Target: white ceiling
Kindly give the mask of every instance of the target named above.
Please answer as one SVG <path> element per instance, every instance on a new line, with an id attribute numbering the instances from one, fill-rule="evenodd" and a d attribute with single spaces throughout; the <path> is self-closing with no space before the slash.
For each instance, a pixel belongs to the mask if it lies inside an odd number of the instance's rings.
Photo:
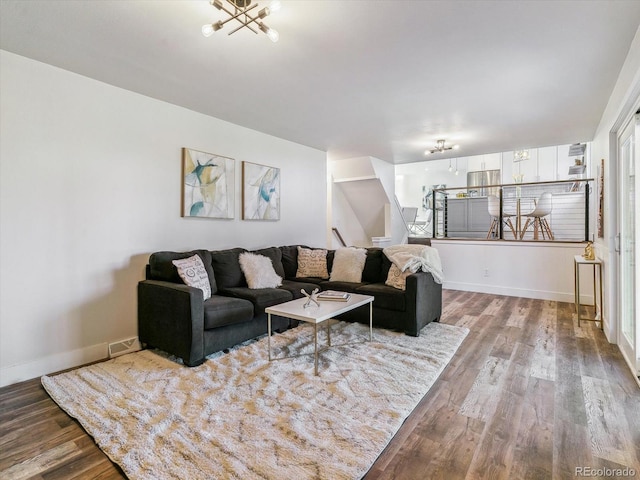
<path id="1" fill-rule="evenodd" d="M 282 10 L 264 20 L 281 34 L 278 44 L 244 29 L 228 37 L 231 23 L 208 39 L 201 35 L 200 26 L 225 17 L 205 0 L 0 0 L 0 48 L 268 134 L 330 152 L 330 160 L 369 155 L 397 164 L 424 160 L 423 151 L 441 138 L 462 145 L 456 153 L 436 155 L 432 158 L 472 155 L 591 140 L 640 22 L 640 1 L 554 1 L 282 0 Z"/>

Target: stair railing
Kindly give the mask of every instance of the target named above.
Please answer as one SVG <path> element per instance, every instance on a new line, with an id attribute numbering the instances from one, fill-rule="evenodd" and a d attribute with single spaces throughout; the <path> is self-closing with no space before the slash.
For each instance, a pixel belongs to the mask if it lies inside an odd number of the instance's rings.
<path id="1" fill-rule="evenodd" d="M 343 238 L 339 231 L 336 227 L 333 227 L 332 230 L 334 234 L 337 238 L 342 246 L 345 247 L 347 246 L 346 243 Z"/>

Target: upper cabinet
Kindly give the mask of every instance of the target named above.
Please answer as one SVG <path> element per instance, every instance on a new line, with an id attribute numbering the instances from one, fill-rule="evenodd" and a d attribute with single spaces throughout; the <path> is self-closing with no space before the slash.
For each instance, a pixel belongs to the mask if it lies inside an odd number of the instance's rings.
<path id="1" fill-rule="evenodd" d="M 529 159 L 518 162 L 514 162 L 514 152 L 504 152 L 502 155 L 502 183 L 514 183 L 517 175 L 522 175 L 522 182 L 537 182 L 567 180 L 572 178 L 568 173 L 569 167 L 573 165 L 575 161 L 575 157 L 569 157 L 568 154 L 570 145 L 545 147 L 529 149 Z M 585 163 L 589 166 L 589 148 L 586 149 L 585 156 Z"/>
<path id="2" fill-rule="evenodd" d="M 467 157 L 467 171 L 473 171 L 496 170 L 501 168 L 501 153 L 496 153 L 494 154 L 490 154 Z"/>
<path id="3" fill-rule="evenodd" d="M 529 159 L 518 161 L 514 161 L 514 152 L 504 152 L 502 158 L 502 183 L 507 184 L 516 183 L 518 178 L 523 182 L 533 182 L 537 181 L 538 171 L 538 154 L 536 149 L 529 149 Z"/>
<path id="4" fill-rule="evenodd" d="M 558 179 L 556 174 L 557 170 L 557 147 L 546 147 L 537 149 L 538 153 L 538 181 L 554 181 Z"/>

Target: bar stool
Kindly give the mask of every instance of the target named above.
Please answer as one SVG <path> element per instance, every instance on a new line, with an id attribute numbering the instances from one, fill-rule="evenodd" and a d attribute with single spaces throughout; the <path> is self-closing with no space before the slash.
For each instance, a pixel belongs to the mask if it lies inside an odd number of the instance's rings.
<path id="1" fill-rule="evenodd" d="M 534 230 L 534 240 L 538 240 L 538 230 L 542 233 L 543 240 L 546 234 L 551 241 L 554 237 L 549 224 L 546 218 L 552 211 L 552 194 L 544 191 L 537 201 L 534 210 L 524 215 L 527 219 L 520 235 L 520 239 L 522 240 L 529 226 L 533 224 Z"/>
<path id="2" fill-rule="evenodd" d="M 487 240 L 492 236 L 499 237 L 500 205 L 500 201 L 498 197 L 494 195 L 490 195 L 487 197 L 488 201 L 488 209 L 489 215 L 493 218 L 487 236 Z M 502 211 L 502 219 L 505 224 L 510 227 L 515 239 L 517 239 L 517 234 L 510 217 L 514 215 Z"/>

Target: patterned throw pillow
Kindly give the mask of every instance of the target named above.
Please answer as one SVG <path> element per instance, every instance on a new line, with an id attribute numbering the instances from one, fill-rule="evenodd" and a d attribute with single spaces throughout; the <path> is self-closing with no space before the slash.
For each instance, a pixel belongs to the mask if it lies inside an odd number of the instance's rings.
<path id="1" fill-rule="evenodd" d="M 186 285 L 193 287 L 200 288 L 203 292 L 204 300 L 205 300 L 211 297 L 211 288 L 208 275 L 200 257 L 197 255 L 184 259 L 174 260 L 171 262 L 175 265 L 179 275 Z"/>
<path id="2" fill-rule="evenodd" d="M 332 281 L 341 281 L 358 283 L 362 281 L 362 275 L 364 268 L 367 254 L 367 250 L 363 248 L 357 248 L 351 247 L 349 248 L 340 248 L 335 251 L 334 259 L 330 279 Z"/>
<path id="3" fill-rule="evenodd" d="M 309 249 L 298 246 L 298 265 L 296 277 L 316 277 L 324 279 L 328 279 L 329 277 L 327 266 L 327 250 L 323 249 Z"/>
<path id="4" fill-rule="evenodd" d="M 276 288 L 282 285 L 282 277 L 276 274 L 273 264 L 271 259 L 263 255 L 246 252 L 239 255 L 239 260 L 240 266 L 245 276 L 249 288 L 253 289 L 268 288 Z"/>
<path id="5" fill-rule="evenodd" d="M 394 264 L 392 264 L 389 270 L 387 279 L 385 284 L 392 287 L 403 290 L 406 290 L 406 278 L 413 273 L 408 269 L 403 272 Z"/>

